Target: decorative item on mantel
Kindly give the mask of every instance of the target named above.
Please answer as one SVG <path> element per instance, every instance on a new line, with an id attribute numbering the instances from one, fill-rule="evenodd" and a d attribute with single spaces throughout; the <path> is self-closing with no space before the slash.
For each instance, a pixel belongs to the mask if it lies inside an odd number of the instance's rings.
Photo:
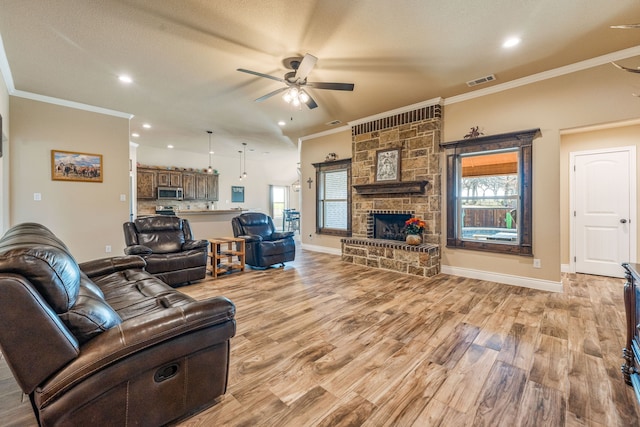
<path id="1" fill-rule="evenodd" d="M 337 154 L 333 152 L 329 153 L 328 153 L 325 159 L 325 161 L 334 161 L 339 159 L 337 158 L 339 158 Z"/>
<path id="2" fill-rule="evenodd" d="M 416 246 L 422 244 L 422 234 L 425 230 L 426 224 L 424 221 L 416 217 L 408 219 L 405 223 L 404 231 L 406 232 L 406 238 L 405 240 L 408 245 Z"/>
<path id="3" fill-rule="evenodd" d="M 479 126 L 474 126 L 476 127 L 471 127 L 471 129 L 469 133 L 464 136 L 464 139 L 470 139 L 477 138 L 484 135 L 479 129 Z"/>

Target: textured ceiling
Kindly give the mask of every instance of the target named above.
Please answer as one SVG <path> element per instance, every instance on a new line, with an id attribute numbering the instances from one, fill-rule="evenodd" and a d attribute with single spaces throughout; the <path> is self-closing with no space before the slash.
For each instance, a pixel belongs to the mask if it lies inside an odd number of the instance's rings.
<path id="1" fill-rule="evenodd" d="M 325 123 L 339 119 L 342 123 L 438 97 L 448 97 L 472 91 L 464 82 L 494 73 L 497 81 L 473 88 L 478 89 L 640 45 L 640 30 L 611 29 L 610 25 L 640 23 L 640 2 L 636 0 L 496 0 L 492 1 L 436 0 L 240 0 L 230 1 L 178 0 L 55 0 L 0 0 L 0 32 L 16 90 L 43 95 L 133 114 L 131 128 L 142 135 L 134 142 L 160 148 L 172 143 L 176 148 L 205 154 L 208 150 L 207 129 L 213 130 L 217 153 L 236 153 L 244 141 L 257 152 L 293 150 L 299 137 L 333 128 Z M 320 107 L 313 110 L 292 108 L 277 95 L 259 104 L 253 100 L 282 86 L 279 82 L 238 72 L 237 67 L 281 77 L 287 72 L 282 63 L 284 58 L 309 53 L 319 58 L 308 80 L 356 83 L 354 92 L 309 90 Z M 521 36 L 522 44 L 508 51 L 500 46 L 508 36 Z M 125 87 L 116 78 L 121 73 L 132 75 L 134 83 Z M 141 129 L 144 122 L 152 123 L 152 129 Z M 282 128 L 276 123 L 281 119 L 288 123 Z"/>

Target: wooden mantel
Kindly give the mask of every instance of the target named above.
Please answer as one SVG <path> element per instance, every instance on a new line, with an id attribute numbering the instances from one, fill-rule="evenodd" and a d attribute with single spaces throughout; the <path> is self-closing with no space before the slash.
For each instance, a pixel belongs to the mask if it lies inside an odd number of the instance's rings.
<path id="1" fill-rule="evenodd" d="M 428 182 L 429 181 L 424 180 L 420 181 L 410 181 L 388 182 L 380 182 L 369 184 L 352 185 L 358 194 L 365 195 L 396 194 L 403 193 L 407 194 L 418 193 L 424 193 L 424 189 Z"/>

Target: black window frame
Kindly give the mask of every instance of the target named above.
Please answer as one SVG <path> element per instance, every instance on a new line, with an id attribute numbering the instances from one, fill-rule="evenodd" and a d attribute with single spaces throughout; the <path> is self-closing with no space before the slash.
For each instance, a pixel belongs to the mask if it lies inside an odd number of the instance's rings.
<path id="1" fill-rule="evenodd" d="M 532 221 L 533 202 L 532 195 L 532 141 L 541 135 L 539 129 L 528 130 L 448 142 L 440 145 L 445 149 L 446 167 L 446 196 L 447 213 L 446 217 L 447 239 L 446 244 L 447 248 L 462 249 L 528 256 L 533 256 L 532 239 L 533 226 Z M 475 154 L 480 154 L 489 151 L 507 150 L 517 148 L 519 161 L 518 172 L 518 180 L 520 199 L 518 216 L 519 222 L 519 241 L 517 245 L 463 240 L 461 234 L 460 220 L 458 210 L 459 186 L 461 170 L 460 157 Z"/>

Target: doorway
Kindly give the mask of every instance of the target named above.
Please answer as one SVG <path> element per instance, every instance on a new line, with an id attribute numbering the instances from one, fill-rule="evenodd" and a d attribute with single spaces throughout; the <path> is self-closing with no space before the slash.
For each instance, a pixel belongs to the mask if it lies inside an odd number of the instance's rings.
<path id="1" fill-rule="evenodd" d="M 274 225 L 277 229 L 283 231 L 285 226 L 284 210 L 289 208 L 288 191 L 288 187 L 284 186 L 270 185 L 270 216 L 272 217 Z"/>
<path id="2" fill-rule="evenodd" d="M 624 277 L 624 272 L 621 266 L 622 262 L 636 262 L 636 154 L 634 146 L 575 152 L 570 153 L 570 187 L 571 201 L 570 205 L 571 225 L 571 260 L 574 272 L 614 277 Z"/>

